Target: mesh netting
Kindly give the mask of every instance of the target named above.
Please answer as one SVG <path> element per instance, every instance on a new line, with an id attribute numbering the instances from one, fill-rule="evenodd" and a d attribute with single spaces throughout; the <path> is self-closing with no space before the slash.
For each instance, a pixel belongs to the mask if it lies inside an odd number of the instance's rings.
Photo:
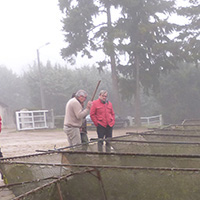
<path id="1" fill-rule="evenodd" d="M 10 195 L 10 198 L 6 198 L 9 199 L 13 199 L 15 197 L 30 191 L 38 187 L 40 187 L 45 184 L 50 182 L 54 179 L 52 178 L 53 179 L 48 179 L 42 180 L 42 179 L 35 181 L 27 182 L 15 183 L 8 185 L 4 186 L 0 186 L 0 194 L 5 194 Z M 3 200 L 3 197 L 1 196 L 2 197 L 1 199 Z"/>
<path id="2" fill-rule="evenodd" d="M 194 172 L 192 171 L 175 171 L 161 170 L 118 168 L 96 168 L 96 170 L 72 175 L 53 182 L 45 186 L 39 188 L 35 191 L 32 191 L 27 194 L 17 198 L 17 199 L 30 200 L 42 200 L 46 199 L 53 200 L 61 200 L 60 195 L 64 199 L 77 200 L 75 199 L 86 200 L 91 199 L 100 200 L 104 199 L 115 200 L 142 200 L 170 200 L 174 199 L 179 200 L 196 200 L 200 198 L 199 183 L 200 185 L 200 175 L 199 171 Z"/>
<path id="3" fill-rule="evenodd" d="M 26 163 L 20 164 L 15 163 L 11 164 L 5 163 L 3 164 L 1 164 L 1 171 L 4 176 L 4 182 L 9 184 L 12 183 L 16 183 L 20 182 L 36 180 L 52 177 L 58 177 L 64 174 L 70 173 L 68 172 L 71 170 L 63 166 L 41 165 L 27 164 Z"/>
<path id="4" fill-rule="evenodd" d="M 97 141 L 93 142 L 89 142 L 88 144 L 82 145 L 78 145 L 70 148 L 66 147 L 68 148 L 63 148 L 60 150 L 64 150 L 77 151 L 82 151 L 87 152 L 85 151 L 93 152 L 97 152 L 98 150 L 98 148 Z"/>
<path id="5" fill-rule="evenodd" d="M 196 129 L 192 130 L 180 130 L 182 129 L 178 130 L 163 129 L 154 129 L 150 132 L 155 131 L 153 132 L 160 134 L 158 133 L 163 134 L 179 134 L 194 135 L 200 135 L 200 130 L 194 130 Z"/>
<path id="6" fill-rule="evenodd" d="M 41 153 L 30 155 L 21 156 L 15 157 L 11 157 L 3 159 L 0 160 L 3 161 L 5 160 L 8 161 L 10 160 L 11 161 L 15 160 L 13 161 L 23 161 L 28 163 L 29 162 L 47 163 L 60 163 L 62 158 L 62 154 L 56 153 L 55 151 L 52 153 Z"/>
<path id="7" fill-rule="evenodd" d="M 55 176 L 56 177 L 60 176 L 64 174 L 68 173 L 68 169 L 62 166 L 56 166 L 53 164 L 57 163 L 61 163 L 62 158 L 62 154 L 58 153 L 53 153 L 51 154 L 40 154 L 36 155 L 28 156 L 15 157 L 1 160 L 0 167 L 1 172 L 4 176 L 4 182 L 9 184 L 11 183 L 15 183 L 27 181 L 31 181 L 36 180 L 43 179 Z M 51 165 L 42 165 L 42 163 L 51 163 Z"/>
<path id="8" fill-rule="evenodd" d="M 99 165 L 120 166 L 134 166 L 155 167 L 160 167 L 181 168 L 199 168 L 200 164 L 200 154 L 199 156 L 187 155 L 170 155 L 154 154 L 156 155 L 150 154 L 137 154 L 129 153 L 131 154 L 123 153 L 109 153 L 111 154 L 105 153 L 94 153 L 68 152 L 63 152 L 63 157 L 65 157 L 62 164 L 79 164 L 91 166 L 92 165 Z M 67 160 L 67 162 L 64 161 Z"/>
<path id="9" fill-rule="evenodd" d="M 187 144 L 181 143 L 183 144 L 175 143 L 152 143 L 131 141 L 122 142 L 124 141 L 116 142 L 118 141 L 113 142 L 111 141 L 110 143 L 112 147 L 115 152 L 125 152 L 144 153 L 150 153 L 157 154 L 155 153 L 166 154 L 200 154 L 200 145 L 198 144 Z"/>
<path id="10" fill-rule="evenodd" d="M 2 171 L 6 178 L 6 182 L 10 183 L 14 183 L 28 181 L 37 180 L 52 177 L 59 177 L 62 175 L 71 173 L 72 168 L 67 165 L 77 165 L 92 166 L 96 165 L 121 166 L 135 166 L 154 167 L 187 168 L 198 168 L 200 165 L 200 155 L 193 155 L 159 154 L 153 154 L 121 153 L 110 153 L 90 152 L 86 152 L 64 151 L 59 153 L 59 156 L 63 156 L 60 162 L 56 163 L 47 162 L 47 163 L 30 162 L 22 161 L 15 161 L 19 159 L 18 158 L 7 161 L 1 161 L 1 167 Z M 45 159 L 46 154 L 42 155 Z"/>
<path id="11" fill-rule="evenodd" d="M 200 144 L 200 135 L 166 135 L 168 134 L 164 135 L 165 134 L 161 135 L 155 134 L 154 135 L 150 134 L 148 136 L 148 134 L 146 135 L 142 135 L 142 138 L 143 136 L 145 140 L 149 141 L 153 140 L 154 141 L 178 141 L 199 142 Z"/>
<path id="12" fill-rule="evenodd" d="M 186 131 L 190 130 L 188 131 L 193 130 L 194 130 L 199 132 L 200 130 L 200 125 L 198 124 L 177 124 L 173 125 L 174 124 L 170 125 L 161 129 L 166 130 L 171 130 L 169 131 L 173 130 L 171 131 L 176 130 L 188 130 Z"/>
<path id="13" fill-rule="evenodd" d="M 199 142 L 200 144 L 200 134 L 180 134 L 182 133 L 176 134 L 172 132 L 170 133 L 162 133 L 152 132 L 140 133 L 136 133 L 132 132 L 134 133 L 128 133 L 131 134 L 126 136 L 128 137 L 123 137 L 123 140 L 134 140 L 138 139 L 146 141 L 177 141 L 194 142 Z"/>
<path id="14" fill-rule="evenodd" d="M 37 200 L 46 200 L 68 199 L 72 200 L 81 199 L 95 199 L 120 200 L 124 199 L 145 200 L 187 200 L 196 200 L 200 198 L 200 193 L 198 189 L 200 169 L 200 144 L 199 140 L 200 136 L 196 133 L 188 136 L 185 131 L 184 135 L 181 131 L 172 131 L 165 135 L 162 131 L 158 132 L 154 132 L 133 134 L 112 138 L 109 142 L 111 146 L 111 152 L 98 152 L 98 145 L 97 141 L 91 142 L 86 145 L 80 145 L 68 148 L 59 149 L 55 151 L 39 154 L 8 158 L 0 160 L 0 168 L 4 177 L 4 181 L 8 186 L 0 187 L 0 192 L 6 190 L 12 191 L 12 196 L 17 196 L 16 199 Z"/>
<path id="15" fill-rule="evenodd" d="M 188 132 L 176 131 L 153 131 L 155 132 L 139 133 L 131 133 L 123 136 L 117 137 L 112 138 L 110 142 L 111 146 L 111 152 L 124 152 L 145 153 L 152 153 L 175 154 L 200 154 L 199 148 L 200 142 L 200 131 L 199 133 L 192 131 Z M 86 144 L 84 150 L 82 145 L 76 146 L 72 148 L 63 148 L 62 151 L 67 149 L 71 151 L 79 151 L 98 152 L 98 147 L 97 140 L 94 140 L 87 145 Z M 103 152 L 106 152 L 105 142 L 104 141 Z"/>

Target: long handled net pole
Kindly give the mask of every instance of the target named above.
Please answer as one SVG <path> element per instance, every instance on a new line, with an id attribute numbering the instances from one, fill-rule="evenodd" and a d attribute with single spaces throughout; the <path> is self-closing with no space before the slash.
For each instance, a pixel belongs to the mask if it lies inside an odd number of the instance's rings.
<path id="1" fill-rule="evenodd" d="M 91 101 L 93 101 L 96 94 L 98 88 L 100 84 L 101 80 L 99 80 L 96 86 L 95 90 L 91 99 Z"/>

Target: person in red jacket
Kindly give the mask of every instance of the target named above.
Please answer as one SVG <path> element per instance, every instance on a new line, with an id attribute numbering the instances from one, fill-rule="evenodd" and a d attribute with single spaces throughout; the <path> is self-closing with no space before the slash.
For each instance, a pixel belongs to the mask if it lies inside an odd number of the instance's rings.
<path id="1" fill-rule="evenodd" d="M 108 139 L 112 137 L 112 133 L 113 127 L 115 123 L 115 115 L 112 104 L 111 102 L 107 100 L 108 92 L 105 90 L 101 90 L 99 94 L 99 98 L 93 102 L 90 112 L 90 116 L 94 124 L 97 128 L 98 142 L 98 151 L 102 151 L 103 146 L 103 142 L 102 139 Z M 110 152 L 110 146 L 109 141 L 106 141 L 106 152 Z"/>

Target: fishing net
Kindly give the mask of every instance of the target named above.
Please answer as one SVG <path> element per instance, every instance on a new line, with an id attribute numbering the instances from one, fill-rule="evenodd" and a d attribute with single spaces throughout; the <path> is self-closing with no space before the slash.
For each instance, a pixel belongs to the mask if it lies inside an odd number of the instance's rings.
<path id="1" fill-rule="evenodd" d="M 189 142 L 185 141 L 159 141 L 153 140 L 149 141 L 143 137 L 142 138 L 144 139 L 137 140 L 131 139 L 131 135 L 125 139 L 118 138 L 120 139 L 114 139 L 110 140 L 110 144 L 113 152 L 141 153 L 150 153 L 154 154 L 158 153 L 163 154 L 200 154 L 200 142 L 192 141 Z"/>
<path id="2" fill-rule="evenodd" d="M 194 171 L 190 170 L 186 171 L 179 169 L 166 169 L 130 168 L 116 167 L 111 168 L 99 167 L 83 172 L 69 175 L 47 184 L 28 193 L 17 197 L 20 200 L 42 200 L 46 199 L 53 200 L 67 199 L 74 200 L 78 199 L 83 200 L 93 199 L 98 200 L 106 199 L 113 200 L 142 200 L 170 200 L 174 199 L 179 200 L 196 200 L 200 198 L 199 183 L 200 185 L 200 175 L 199 171 Z"/>
<path id="3" fill-rule="evenodd" d="M 198 131 L 199 133 L 200 129 L 200 124 L 175 124 L 173 125 L 174 124 L 170 125 L 161 129 L 166 130 L 170 130 L 168 131 L 174 130 L 172 131 L 177 130 L 177 131 L 180 130 L 189 131 L 191 130 Z"/>
<path id="4" fill-rule="evenodd" d="M 146 154 L 124 153 L 103 153 L 89 152 L 85 153 L 79 152 L 63 152 L 63 157 L 66 157 L 63 160 L 62 164 L 72 164 L 83 165 L 87 166 L 96 165 L 122 166 L 134 166 L 155 167 L 186 168 L 199 168 L 200 164 L 200 155 L 173 155 L 151 154 Z M 64 160 L 68 161 L 65 163 Z"/>
<path id="5" fill-rule="evenodd" d="M 2 186 L 0 186 L 0 199 L 3 200 L 3 196 L 5 196 L 6 195 L 8 200 L 25 193 L 30 191 L 47 183 L 51 182 L 53 179 L 54 178 L 50 178 L 46 179 L 41 179 L 34 181 L 27 182 L 29 181 L 15 183 L 9 184 Z"/>
<path id="6" fill-rule="evenodd" d="M 165 133 L 161 132 L 132 133 L 128 133 L 124 136 L 114 137 L 109 140 L 103 140 L 104 143 L 102 152 L 107 152 L 105 143 L 106 141 L 110 143 L 110 152 L 137 153 L 151 153 L 156 154 L 154 153 L 169 154 L 200 154 L 199 148 L 200 144 L 200 132 L 199 135 L 194 132 L 191 134 L 184 134 L 180 131 L 176 132 L 173 131 Z M 75 146 L 72 148 L 62 148 L 61 150 L 79 151 L 90 152 L 98 152 L 98 146 L 97 139 L 92 139 L 92 142 L 88 143 L 86 148 L 83 151 L 83 147 L 81 145 Z"/>
<path id="7" fill-rule="evenodd" d="M 199 188 L 200 176 L 200 150 L 197 134 L 191 139 L 185 133 L 183 138 L 182 134 L 172 135 L 157 135 L 150 133 L 130 134 L 106 140 L 110 143 L 111 149 L 110 153 L 105 152 L 105 147 L 103 152 L 98 152 L 98 141 L 89 142 L 87 145 L 78 145 L 73 147 L 60 149 L 49 152 L 31 155 L 0 159 L 0 169 L 3 176 L 5 185 L 0 187 L 0 197 L 2 192 L 11 191 L 11 199 L 38 200 L 56 200 L 67 199 L 74 200 L 78 199 L 82 200 L 89 199 L 122 200 L 126 199 L 143 200 L 169 200 L 173 199 L 180 200 L 197 200 L 200 196 Z M 197 137 L 197 140 L 192 139 Z"/>
<path id="8" fill-rule="evenodd" d="M 200 135 L 200 130 L 194 130 L 196 129 L 192 130 L 186 130 L 182 129 L 184 130 L 180 130 L 176 129 L 178 130 L 163 129 L 154 129 L 150 131 L 147 132 L 151 132 L 159 134 L 179 134 L 194 135 Z"/>
<path id="9" fill-rule="evenodd" d="M 197 142 L 195 143 L 199 142 L 200 144 L 200 133 L 198 134 L 187 134 L 177 133 L 179 134 L 172 132 L 168 133 L 152 132 L 146 132 L 140 133 L 132 132 L 128 132 L 126 136 L 122 137 L 114 138 L 117 140 L 134 140 L 151 141 L 159 141 L 163 142 L 172 141 L 177 141 L 194 142 L 192 143 Z"/>
<path id="10" fill-rule="evenodd" d="M 47 153 L 43 154 L 38 154 L 27 156 L 15 157 L 6 159 L 2 159 L 0 162 L 0 168 L 1 172 L 4 176 L 4 181 L 6 184 L 22 182 L 26 181 L 30 181 L 52 177 L 54 176 L 57 177 L 67 173 L 69 169 L 65 168 L 61 166 L 55 166 L 55 163 L 61 163 L 62 159 L 62 154 L 56 153 L 54 153 L 50 154 Z M 43 165 L 43 163 L 51 163 L 51 165 Z"/>

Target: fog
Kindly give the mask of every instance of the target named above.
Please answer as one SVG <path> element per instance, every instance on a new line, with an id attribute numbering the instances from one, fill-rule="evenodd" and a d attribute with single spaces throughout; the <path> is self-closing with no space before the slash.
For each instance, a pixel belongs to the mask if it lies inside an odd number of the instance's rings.
<path id="1" fill-rule="evenodd" d="M 64 42 L 64 35 L 62 31 L 62 15 L 58 5 L 58 0 L 13 0 L 0 0 L 0 22 L 1 26 L 0 49 L 0 65 L 3 65 L 13 70 L 14 72 L 19 74 L 27 70 L 30 65 L 37 61 L 37 48 L 43 47 L 39 50 L 40 56 L 40 61 L 45 64 L 48 60 L 52 63 L 58 63 L 64 65 L 68 64 L 62 58 L 60 54 L 60 50 L 66 45 Z M 95 57 L 93 60 L 83 59 L 79 57 L 77 60 L 77 67 L 84 64 L 91 64 L 95 63 Z M 179 6 L 182 5 L 182 6 L 186 5 L 186 1 L 182 0 L 179 0 Z M 47 45 L 49 46 L 42 46 L 48 42 L 51 44 Z"/>
<path id="2" fill-rule="evenodd" d="M 51 43 L 49 45 L 40 49 L 40 58 L 43 63 L 49 60 L 53 63 L 58 63 L 65 64 L 64 60 L 60 57 L 60 49 L 64 46 L 62 28 L 61 17 L 62 19 L 61 13 L 59 9 L 57 0 L 16 0 L 0 0 L 0 22 L 1 26 L 0 49 L 0 65 L 3 65 L 11 69 L 16 73 L 20 73 L 24 70 L 26 70 L 28 66 L 33 64 L 37 59 L 37 55 L 36 50 L 47 42 Z"/>

